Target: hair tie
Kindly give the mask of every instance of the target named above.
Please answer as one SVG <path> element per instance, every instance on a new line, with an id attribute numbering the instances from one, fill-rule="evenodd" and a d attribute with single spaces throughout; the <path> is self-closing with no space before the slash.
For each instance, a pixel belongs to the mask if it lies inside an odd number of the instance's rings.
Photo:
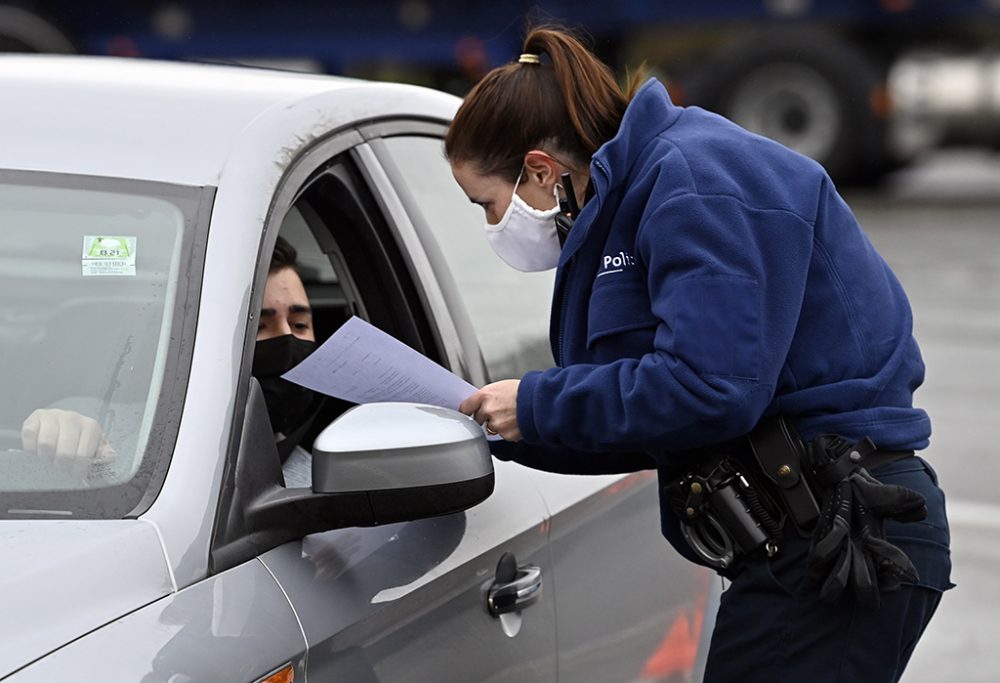
<path id="1" fill-rule="evenodd" d="M 518 63 L 525 64 L 541 64 L 539 55 L 535 54 L 528 53 L 524 53 L 519 56 Z"/>

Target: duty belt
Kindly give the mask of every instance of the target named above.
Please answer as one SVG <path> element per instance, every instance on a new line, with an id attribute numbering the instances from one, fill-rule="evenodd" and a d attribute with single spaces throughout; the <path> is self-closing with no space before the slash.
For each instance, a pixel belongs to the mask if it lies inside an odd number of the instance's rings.
<path id="1" fill-rule="evenodd" d="M 762 420 L 747 436 L 724 447 L 701 453 L 696 467 L 667 486 L 668 500 L 681 521 L 681 530 L 689 545 L 706 563 L 720 570 L 731 570 L 738 559 L 764 548 L 769 556 L 777 552 L 785 521 L 789 519 L 800 536 L 810 537 L 820 514 L 822 493 L 858 467 L 871 470 L 893 461 L 913 455 L 913 451 L 880 451 L 868 437 L 856 443 L 840 458 L 816 470 L 807 465 L 807 449 L 785 416 L 778 415 Z"/>
<path id="2" fill-rule="evenodd" d="M 818 517 L 820 509 L 816 493 L 833 485 L 859 466 L 870 471 L 888 463 L 914 455 L 914 451 L 879 451 L 870 438 L 865 437 L 839 459 L 829 465 L 810 471 L 804 471 L 805 446 L 788 420 L 780 415 L 762 420 L 747 437 L 750 451 L 764 476 L 775 488 L 786 512 L 800 534 L 806 537 L 810 534 Z"/>

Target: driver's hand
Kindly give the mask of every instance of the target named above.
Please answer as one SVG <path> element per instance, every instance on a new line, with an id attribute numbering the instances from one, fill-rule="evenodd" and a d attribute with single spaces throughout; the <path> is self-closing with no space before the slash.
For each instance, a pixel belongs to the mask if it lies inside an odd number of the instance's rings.
<path id="1" fill-rule="evenodd" d="M 73 411 L 58 409 L 36 409 L 23 423 L 21 433 L 23 450 L 52 459 L 60 466 L 70 469 L 77 476 L 85 476 L 90 466 L 96 462 L 108 462 L 116 458 L 116 452 L 110 445 L 98 421 Z"/>

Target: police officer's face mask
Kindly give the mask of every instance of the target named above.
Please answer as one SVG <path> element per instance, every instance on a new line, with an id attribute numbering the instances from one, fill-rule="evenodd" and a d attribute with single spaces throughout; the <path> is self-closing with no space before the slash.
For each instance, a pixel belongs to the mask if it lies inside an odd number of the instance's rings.
<path id="1" fill-rule="evenodd" d="M 548 270 L 557 266 L 561 249 L 554 218 L 559 212 L 557 188 L 553 188 L 555 205 L 552 209 L 542 210 L 536 209 L 527 204 L 516 192 L 522 175 L 519 175 L 508 208 L 498 223 L 485 225 L 487 239 L 495 252 L 505 263 L 519 271 L 532 272 Z"/>
<path id="2" fill-rule="evenodd" d="M 252 374 L 258 381 L 263 392 L 273 431 L 288 434 L 307 419 L 316 394 L 310 390 L 295 383 L 282 379 L 281 375 L 295 366 L 313 352 L 316 347 L 316 342 L 297 338 L 290 334 L 262 340 L 256 342 L 252 368 Z"/>

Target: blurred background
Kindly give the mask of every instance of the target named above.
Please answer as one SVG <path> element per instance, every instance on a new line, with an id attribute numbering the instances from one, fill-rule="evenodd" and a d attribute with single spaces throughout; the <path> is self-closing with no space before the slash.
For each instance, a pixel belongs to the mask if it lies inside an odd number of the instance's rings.
<path id="1" fill-rule="evenodd" d="M 869 183 L 911 162 L 929 148 L 951 142 L 995 144 L 1000 138 L 1000 53 L 1000 0 L 618 0 L 471 2 L 460 0 L 232 0 L 228 2 L 92 0 L 0 0 L 0 50 L 55 52 L 244 63 L 418 83 L 462 94 L 489 69 L 517 57 L 526 19 L 559 21 L 588 33 L 598 55 L 622 73 L 644 62 L 667 83 L 677 103 L 702 105 L 821 161 L 838 182 Z"/>
<path id="2" fill-rule="evenodd" d="M 555 21 L 584 32 L 596 53 L 623 75 L 643 64 L 666 83 L 675 103 L 703 106 L 820 161 L 834 177 L 871 238 L 903 281 L 914 307 L 916 332 L 929 368 L 916 402 L 930 411 L 936 431 L 926 457 L 935 466 L 950 500 L 956 589 L 948 593 L 903 682 L 927 683 L 948 678 L 973 683 L 995 682 L 1000 666 L 1000 650 L 991 643 L 1000 621 L 1000 584 L 994 577 L 1000 558 L 1000 458 L 995 455 L 992 426 L 1000 416 L 1000 63 L 1000 0 L 629 0 L 478 3 L 467 0 L 261 0 L 146 2 L 134 0 L 0 0 L 0 50 L 105 55 L 236 63 L 416 83 L 462 95 L 489 69 L 517 58 L 527 21 Z"/>

